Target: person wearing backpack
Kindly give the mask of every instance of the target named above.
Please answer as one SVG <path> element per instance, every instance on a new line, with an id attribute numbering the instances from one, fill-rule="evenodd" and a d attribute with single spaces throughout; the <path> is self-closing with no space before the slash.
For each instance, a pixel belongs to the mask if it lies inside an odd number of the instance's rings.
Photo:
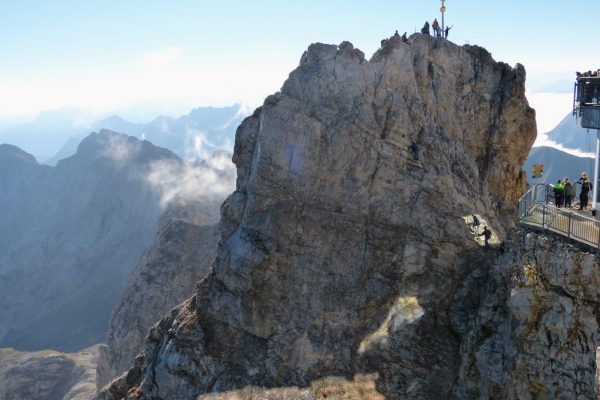
<path id="1" fill-rule="evenodd" d="M 559 209 L 563 202 L 564 196 L 564 187 L 562 184 L 560 180 L 558 180 L 553 190 L 555 195 L 555 201 L 557 208 L 558 206 Z"/>
<path id="2" fill-rule="evenodd" d="M 593 190 L 593 185 L 591 181 L 585 172 L 583 172 L 581 178 L 576 182 L 581 184 L 580 201 L 580 206 L 579 210 L 586 209 L 588 204 L 588 194 L 590 190 Z"/>
<path id="3" fill-rule="evenodd" d="M 571 202 L 572 198 L 573 190 L 572 184 L 569 181 L 568 177 L 565 177 L 563 181 L 564 191 L 564 204 L 565 208 L 567 207 L 571 208 Z"/>

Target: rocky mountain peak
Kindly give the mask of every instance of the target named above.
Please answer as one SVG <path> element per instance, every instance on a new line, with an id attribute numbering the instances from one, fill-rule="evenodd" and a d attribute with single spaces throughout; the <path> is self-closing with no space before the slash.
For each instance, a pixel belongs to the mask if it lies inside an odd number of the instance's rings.
<path id="1" fill-rule="evenodd" d="M 26 152 L 15 146 L 8 144 L 0 144 L 0 163 L 5 164 L 16 162 L 29 164 L 36 165 L 40 165 L 37 161 L 34 156 Z"/>
<path id="2" fill-rule="evenodd" d="M 101 129 L 98 133 L 94 132 L 89 135 L 82 140 L 77 149 L 77 153 L 73 156 L 59 161 L 57 165 L 59 168 L 72 163 L 88 165 L 101 158 L 106 159 L 121 165 L 128 163 L 146 164 L 153 161 L 169 159 L 175 161 L 179 159 L 174 153 L 166 149 L 158 147 L 147 141 L 143 141 L 131 136 L 106 129 Z"/>
<path id="3" fill-rule="evenodd" d="M 457 385 L 463 342 L 468 336 L 469 313 L 477 313 L 477 306 L 462 285 L 475 268 L 483 274 L 491 263 L 483 256 L 468 217 L 475 214 L 494 231 L 496 244 L 514 226 L 515 204 L 527 184 L 521 167 L 536 137 L 535 116 L 524 95 L 525 68 L 495 62 L 487 51 L 477 46 L 458 46 L 446 40 L 414 34 L 407 45 L 394 36 L 368 60 L 347 41 L 339 45 L 311 44 L 281 89 L 241 124 L 237 131 L 233 160 L 237 168 L 237 187 L 221 208 L 220 241 L 212 272 L 198 284 L 196 295 L 171 312 L 150 330 L 144 352 L 132 368 L 100 393 L 100 398 L 189 398 L 206 393 L 233 391 L 248 387 L 272 388 L 307 387 L 325 377 L 354 377 L 355 381 L 369 380 L 378 391 L 391 398 L 448 398 Z M 417 157 L 408 150 L 414 142 L 420 150 Z"/>

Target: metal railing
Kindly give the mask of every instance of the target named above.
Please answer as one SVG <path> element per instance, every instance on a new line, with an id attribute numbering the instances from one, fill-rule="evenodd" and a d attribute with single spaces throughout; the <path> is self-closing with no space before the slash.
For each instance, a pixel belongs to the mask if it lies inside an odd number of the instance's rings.
<path id="1" fill-rule="evenodd" d="M 600 221 L 580 215 L 571 211 L 567 211 L 549 204 L 550 193 L 552 186 L 544 184 L 536 184 L 519 199 L 518 214 L 519 222 L 539 228 L 545 231 L 551 231 L 566 237 L 600 249 Z"/>

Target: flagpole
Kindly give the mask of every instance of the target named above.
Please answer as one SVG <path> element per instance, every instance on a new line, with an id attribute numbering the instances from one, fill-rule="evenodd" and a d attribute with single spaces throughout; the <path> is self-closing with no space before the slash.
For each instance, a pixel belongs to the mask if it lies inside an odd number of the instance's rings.
<path id="1" fill-rule="evenodd" d="M 446 0 L 441 0 L 441 5 L 442 3 L 440 10 L 442 14 L 442 34 L 444 34 L 444 14 L 446 10 L 445 6 L 444 4 Z"/>

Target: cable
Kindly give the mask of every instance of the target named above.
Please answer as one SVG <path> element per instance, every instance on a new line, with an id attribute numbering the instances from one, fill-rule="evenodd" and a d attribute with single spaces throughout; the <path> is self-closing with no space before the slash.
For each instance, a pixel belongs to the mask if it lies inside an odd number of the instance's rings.
<path id="1" fill-rule="evenodd" d="M 470 44 L 469 40 L 456 37 L 452 35 L 449 35 L 447 39 L 449 40 L 451 38 L 463 41 L 466 43 L 464 44 Z"/>

